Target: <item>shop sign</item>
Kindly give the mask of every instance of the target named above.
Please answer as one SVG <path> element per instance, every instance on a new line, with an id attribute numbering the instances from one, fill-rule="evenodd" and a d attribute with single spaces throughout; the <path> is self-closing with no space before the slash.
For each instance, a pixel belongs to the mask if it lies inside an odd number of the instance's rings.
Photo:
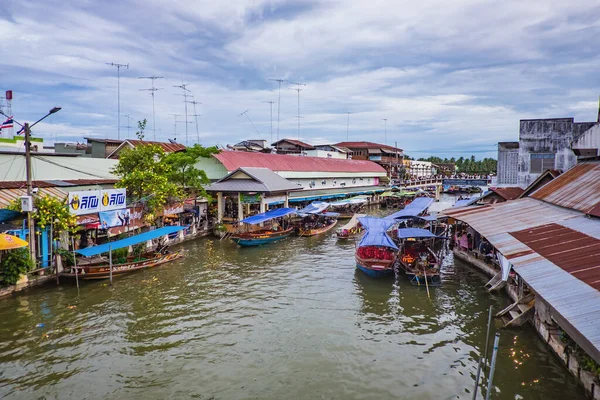
<path id="1" fill-rule="evenodd" d="M 122 188 L 117 189 L 111 189 L 70 192 L 68 198 L 68 205 L 71 213 L 77 215 L 82 215 L 105 211 L 118 210 L 126 207 L 126 189 Z"/>
<path id="2" fill-rule="evenodd" d="M 241 194 L 241 200 L 242 204 L 259 204 L 261 201 L 261 194 L 247 195 L 249 194 Z"/>
<path id="3" fill-rule="evenodd" d="M 129 226 L 131 218 L 130 214 L 130 210 L 126 209 L 121 210 L 116 210 L 100 212 L 99 214 L 100 222 L 100 226 L 102 229 L 106 229 L 118 226 Z"/>

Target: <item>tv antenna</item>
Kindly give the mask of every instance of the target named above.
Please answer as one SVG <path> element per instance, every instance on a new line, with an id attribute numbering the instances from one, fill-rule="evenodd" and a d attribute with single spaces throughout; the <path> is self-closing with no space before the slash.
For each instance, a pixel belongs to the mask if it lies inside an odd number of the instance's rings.
<path id="1" fill-rule="evenodd" d="M 302 83 L 289 82 L 292 83 L 290 84 L 297 85 L 297 88 L 292 88 L 297 91 L 298 95 L 297 111 L 298 125 L 297 139 L 299 140 L 300 138 L 300 119 L 302 118 L 300 115 L 300 93 L 303 89 L 302 90 L 301 86 L 306 86 L 306 84 Z"/>
<path id="2" fill-rule="evenodd" d="M 384 121 L 384 144 L 387 145 L 387 118 L 383 118 L 382 120 Z"/>
<path id="3" fill-rule="evenodd" d="M 194 114 L 192 115 L 195 119 L 196 132 L 197 136 L 197 143 L 200 143 L 200 139 L 198 127 L 198 121 L 197 117 L 200 116 L 201 116 L 201 114 L 197 114 L 196 108 L 196 104 L 203 104 L 200 102 L 198 102 L 194 100 L 190 101 L 187 101 L 187 103 L 193 104 L 194 112 Z"/>
<path id="4" fill-rule="evenodd" d="M 128 130 L 127 133 L 127 137 L 129 140 L 130 136 L 130 128 L 132 128 L 132 126 L 130 124 L 130 114 L 121 114 L 127 118 L 127 125 L 122 127 L 129 129 Z"/>
<path id="5" fill-rule="evenodd" d="M 171 114 L 174 118 L 174 138 L 176 141 L 177 137 L 177 129 L 178 117 L 182 114 Z"/>
<path id="6" fill-rule="evenodd" d="M 129 63 L 125 64 L 120 64 L 111 62 L 109 63 L 104 63 L 107 65 L 112 66 L 117 68 L 118 94 L 118 124 L 118 138 L 120 141 L 120 87 L 120 69 L 123 68 L 129 69 Z"/>
<path id="7" fill-rule="evenodd" d="M 185 117 L 185 124 L 186 122 L 185 135 L 186 133 L 185 140 L 187 146 L 188 144 L 188 118 L 187 105 L 188 102 L 186 98 L 192 95 L 188 94 L 192 92 L 186 87 L 190 84 L 186 84 L 182 82 L 182 84 L 180 85 L 174 85 L 174 87 L 181 88 L 183 92 L 182 96 L 184 97 Z"/>
<path id="8" fill-rule="evenodd" d="M 238 117 L 245 115 L 248 120 L 250 121 L 254 128 L 258 136 L 259 136 L 258 139 L 260 139 L 260 134 L 254 123 L 250 118 L 248 115 L 248 110 L 249 112 L 248 108 L 247 110 L 238 115 Z"/>
<path id="9" fill-rule="evenodd" d="M 278 82 L 279 86 L 278 93 L 278 100 L 277 119 L 277 141 L 279 141 L 280 123 L 280 109 L 281 89 L 281 83 L 283 82 L 287 82 L 287 80 L 283 79 L 269 79 L 270 81 L 274 81 Z"/>
<path id="10" fill-rule="evenodd" d="M 346 112 L 347 116 L 347 142 L 349 139 L 349 128 L 350 116 L 351 112 Z"/>
<path id="11" fill-rule="evenodd" d="M 271 144 L 273 141 L 273 107 L 274 101 L 267 101 L 262 103 L 266 103 L 270 104 L 270 138 Z"/>
<path id="12" fill-rule="evenodd" d="M 150 91 L 150 93 L 152 97 L 152 104 L 153 126 L 153 140 L 156 141 L 156 135 L 155 112 L 155 92 L 159 90 L 162 90 L 162 88 L 156 88 L 153 82 L 157 79 L 164 79 L 164 77 L 160 76 L 148 76 L 146 77 L 138 77 L 138 79 L 150 79 L 151 81 L 151 88 L 147 89 L 140 89 L 140 91 Z"/>

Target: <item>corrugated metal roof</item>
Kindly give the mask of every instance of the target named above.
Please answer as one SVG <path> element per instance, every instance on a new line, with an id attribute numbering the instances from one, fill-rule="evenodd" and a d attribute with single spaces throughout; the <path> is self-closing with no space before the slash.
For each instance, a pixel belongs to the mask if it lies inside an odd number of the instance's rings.
<path id="1" fill-rule="evenodd" d="M 600 217 L 600 162 L 585 162 L 577 165 L 553 180 L 533 193 L 530 197 L 563 207 L 578 210 L 585 213 Z"/>
<path id="2" fill-rule="evenodd" d="M 377 143 L 365 141 L 360 141 L 356 142 L 340 142 L 333 145 L 337 146 L 341 146 L 350 149 L 358 149 L 379 148 L 384 149 L 390 151 L 397 151 L 402 152 L 403 150 L 395 147 Z"/>
<path id="3" fill-rule="evenodd" d="M 516 187 L 502 187 L 500 188 L 490 188 L 490 190 L 496 193 L 500 196 L 506 200 L 513 200 L 518 198 L 524 191 L 522 188 Z"/>
<path id="4" fill-rule="evenodd" d="M 206 190 L 216 192 L 285 192 L 303 189 L 296 184 L 291 182 L 266 168 L 245 167 L 237 169 L 220 180 L 206 188 Z M 240 178 L 240 175 L 249 177 L 252 179 Z"/>
<path id="5" fill-rule="evenodd" d="M 282 139 L 278 141 L 271 144 L 271 146 L 277 146 L 278 143 L 284 142 L 288 142 L 305 149 L 314 149 L 316 148 L 312 145 L 298 140 L 290 139 Z"/>
<path id="6" fill-rule="evenodd" d="M 544 299 L 556 313 L 553 315 L 570 336 L 574 338 L 583 349 L 598 362 L 600 362 L 600 293 L 597 282 L 599 257 L 597 243 L 600 238 L 600 222 L 572 209 L 563 208 L 530 198 L 524 198 L 513 201 L 473 208 L 467 207 L 443 210 L 444 214 L 466 222 L 487 239 L 505 256 L 509 259 L 515 270 L 540 297 Z"/>
<path id="7" fill-rule="evenodd" d="M 18 198 L 27 194 L 26 188 L 20 189 L 0 189 L 0 208 L 4 208 Z M 68 193 L 58 188 L 54 187 L 47 187 L 43 188 L 39 188 L 37 196 L 44 195 L 49 195 L 61 199 L 66 199 Z"/>
<path id="8" fill-rule="evenodd" d="M 330 172 L 372 172 L 380 174 L 385 174 L 385 170 L 379 165 L 370 161 L 312 157 L 302 157 L 289 155 L 257 153 L 251 152 L 221 151 L 220 153 L 213 156 L 221 162 L 228 171 L 233 171 L 241 167 L 250 167 L 267 168 L 273 171 Z"/>
<path id="9" fill-rule="evenodd" d="M 168 153 L 182 151 L 187 148 L 182 144 L 176 143 L 158 142 L 152 141 L 132 140 L 128 139 L 127 142 L 128 142 L 135 147 L 142 145 L 152 144 L 161 146 L 164 151 Z"/>

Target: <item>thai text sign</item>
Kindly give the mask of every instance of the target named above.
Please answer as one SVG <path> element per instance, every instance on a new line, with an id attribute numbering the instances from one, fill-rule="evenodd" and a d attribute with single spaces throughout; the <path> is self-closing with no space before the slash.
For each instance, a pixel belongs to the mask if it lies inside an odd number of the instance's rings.
<path id="1" fill-rule="evenodd" d="M 256 194 L 252 195 L 246 194 L 242 194 L 240 195 L 242 204 L 256 204 L 261 202 L 261 194 Z"/>
<path id="2" fill-rule="evenodd" d="M 104 211 L 110 211 L 126 208 L 126 189 L 121 188 L 119 189 L 111 189 L 83 191 L 70 192 L 68 198 L 68 205 L 71 213 L 77 215 L 82 215 Z"/>

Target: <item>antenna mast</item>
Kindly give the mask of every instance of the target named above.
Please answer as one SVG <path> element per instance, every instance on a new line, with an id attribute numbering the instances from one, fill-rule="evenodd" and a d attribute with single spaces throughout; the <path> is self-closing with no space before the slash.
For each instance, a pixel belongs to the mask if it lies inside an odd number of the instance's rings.
<path id="1" fill-rule="evenodd" d="M 120 141 L 120 87 L 120 69 L 123 67 L 127 69 L 129 69 L 129 63 L 125 64 L 121 64 L 110 62 L 111 63 L 106 63 L 107 65 L 116 67 L 117 68 L 118 88 L 118 123 L 118 138 Z"/>
<path id="2" fill-rule="evenodd" d="M 384 121 L 384 144 L 387 145 L 387 118 L 383 118 L 382 120 Z"/>
<path id="3" fill-rule="evenodd" d="M 306 86 L 306 84 L 302 83 L 298 83 L 290 82 L 291 84 L 296 85 L 297 85 L 297 88 L 294 88 L 298 93 L 297 115 L 298 121 L 298 128 L 297 137 L 298 141 L 300 137 L 300 119 L 302 118 L 300 115 L 300 93 L 303 89 L 300 88 L 300 86 Z"/>
<path id="4" fill-rule="evenodd" d="M 266 103 L 270 104 L 270 141 L 272 144 L 273 140 L 273 107 L 274 101 L 267 101 L 262 103 Z"/>
<path id="5" fill-rule="evenodd" d="M 130 124 L 130 114 L 121 114 L 127 118 L 127 126 L 125 126 L 123 127 L 128 129 L 127 133 L 127 137 L 129 140 L 130 136 L 130 129 L 132 126 Z"/>
<path id="6" fill-rule="evenodd" d="M 152 105 L 153 125 L 153 140 L 156 141 L 156 135 L 155 112 L 155 92 L 159 90 L 162 90 L 162 88 L 155 88 L 154 83 L 155 79 L 164 79 L 164 77 L 160 76 L 150 76 L 146 77 L 138 77 L 138 79 L 150 79 L 151 81 L 151 88 L 147 89 L 140 89 L 140 91 L 150 91 L 150 93 L 152 97 Z"/>
<path id="7" fill-rule="evenodd" d="M 268 79 L 271 81 L 275 81 L 279 83 L 278 96 L 278 101 L 277 120 L 277 141 L 279 141 L 280 123 L 280 109 L 281 89 L 281 83 L 283 82 L 287 82 L 286 80 L 282 79 Z"/>
<path id="8" fill-rule="evenodd" d="M 202 115 L 198 114 L 197 113 L 196 108 L 196 104 L 203 104 L 200 102 L 198 102 L 194 100 L 192 101 L 187 101 L 187 103 L 193 104 L 194 110 L 194 114 L 191 116 L 194 116 L 195 120 L 196 131 L 197 137 L 197 142 L 199 145 L 200 141 L 200 137 L 199 134 L 197 117 Z"/>
<path id="9" fill-rule="evenodd" d="M 243 115 L 247 116 L 245 117 L 250 121 L 254 128 L 258 136 L 259 136 L 258 139 L 260 139 L 260 134 L 254 123 L 247 114 L 249 110 L 247 110 L 238 115 L 238 117 Z"/>
<path id="10" fill-rule="evenodd" d="M 346 112 L 347 116 L 347 142 L 349 139 L 349 129 L 350 115 L 351 113 L 350 112 Z"/>
<path id="11" fill-rule="evenodd" d="M 171 114 L 174 118 L 174 139 L 177 140 L 177 118 L 181 115 L 179 114 Z"/>
<path id="12" fill-rule="evenodd" d="M 185 117 L 186 129 L 186 145 L 188 145 L 188 127 L 187 129 L 188 124 L 188 120 L 187 103 L 188 103 L 187 98 L 187 97 L 192 95 L 188 94 L 191 91 L 186 87 L 190 84 L 185 84 L 182 80 L 182 85 L 174 85 L 174 87 L 181 88 L 183 92 L 182 96 L 184 97 Z"/>

